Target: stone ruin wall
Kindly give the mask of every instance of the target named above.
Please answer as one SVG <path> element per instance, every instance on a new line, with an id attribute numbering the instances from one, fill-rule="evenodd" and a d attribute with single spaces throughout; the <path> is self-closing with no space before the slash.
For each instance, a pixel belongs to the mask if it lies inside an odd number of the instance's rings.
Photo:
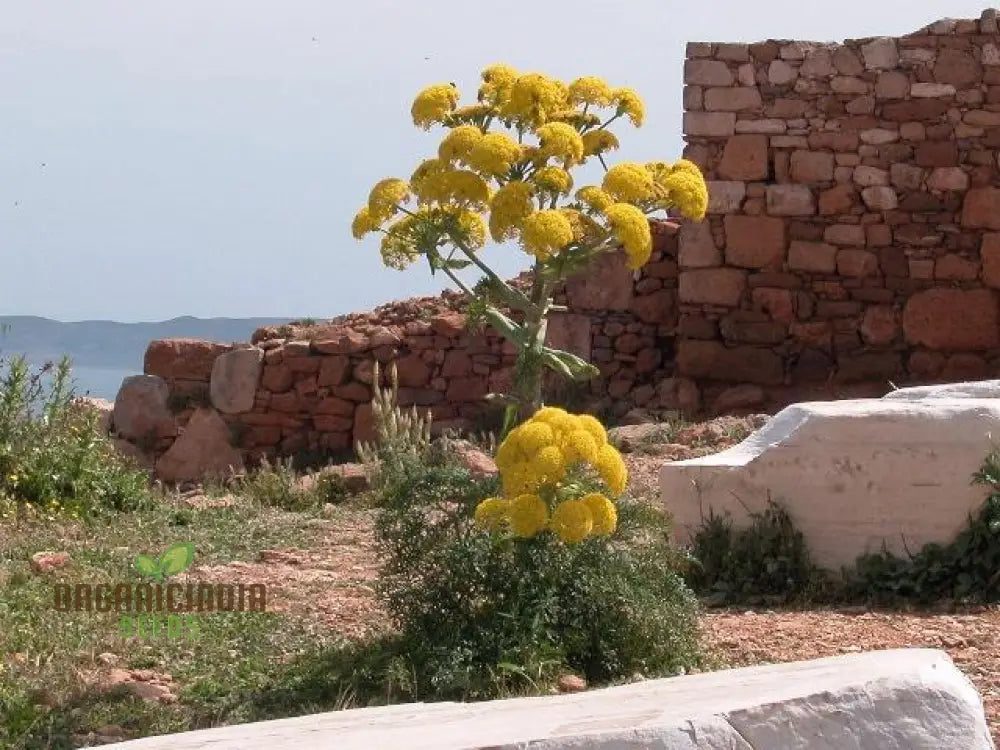
<path id="1" fill-rule="evenodd" d="M 684 88 L 686 155 L 701 166 L 710 182 L 711 214 L 708 225 L 687 227 L 680 246 L 677 370 L 687 377 L 806 387 L 831 380 L 844 384 L 973 379 L 1000 374 L 1000 334 L 996 289 L 1000 287 L 1000 203 L 997 156 L 1000 145 L 1000 43 L 996 11 L 987 10 L 979 20 L 943 20 L 905 37 L 856 39 L 838 45 L 774 40 L 751 44 L 688 44 Z"/>
<path id="2" fill-rule="evenodd" d="M 570 311 L 553 315 L 548 342 L 589 358 L 602 374 L 573 396 L 577 406 L 620 417 L 635 407 L 713 413 L 744 409 L 774 409 L 797 400 L 880 395 L 896 385 L 1000 376 L 1000 177 L 1000 37 L 995 10 L 977 20 L 943 20 L 906 37 L 858 39 L 836 44 L 772 40 L 754 44 L 692 43 L 686 49 L 684 103 L 685 156 L 702 166 L 710 185 L 710 213 L 704 224 L 654 222 L 654 255 L 642 272 L 628 272 L 620 255 L 606 257 L 587 275 L 570 280 L 555 298 Z M 181 479 L 200 461 L 211 469 L 212 444 L 227 438 L 243 458 L 348 452 L 355 440 L 371 438 L 372 362 L 398 363 L 401 403 L 431 410 L 438 427 L 476 428 L 484 411 L 482 396 L 508 387 L 515 353 L 495 333 L 468 331 L 457 295 L 411 300 L 315 326 L 258 330 L 249 344 L 226 345 L 192 341 L 155 341 L 146 352 L 143 376 L 125 384 L 115 409 L 114 430 L 154 461 L 163 477 Z"/>

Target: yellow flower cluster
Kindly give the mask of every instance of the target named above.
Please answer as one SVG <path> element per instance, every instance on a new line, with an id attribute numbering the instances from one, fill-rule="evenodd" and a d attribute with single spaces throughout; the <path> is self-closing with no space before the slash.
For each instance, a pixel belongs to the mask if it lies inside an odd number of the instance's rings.
<path id="1" fill-rule="evenodd" d="M 619 452 L 607 442 L 607 434 L 599 421 L 590 415 L 573 415 L 559 408 L 545 407 L 509 434 L 497 451 L 496 462 L 501 475 L 504 497 L 484 500 L 475 510 L 475 521 L 480 528 L 494 532 L 508 527 L 515 536 L 529 539 L 548 528 L 567 544 L 575 544 L 590 536 L 611 535 L 617 527 L 617 509 L 607 495 L 592 492 L 577 498 L 564 496 L 569 489 L 561 485 L 572 467 L 586 465 L 592 468 L 607 486 L 609 495 L 616 497 L 624 491 L 627 481 L 627 470 Z"/>
<path id="2" fill-rule="evenodd" d="M 534 194 L 534 189 L 531 184 L 521 181 L 512 181 L 500 188 L 494 195 L 490 204 L 490 214 L 489 225 L 491 235 L 495 241 L 502 242 L 516 237 L 526 219 L 533 211 L 532 199 Z"/>
<path id="3" fill-rule="evenodd" d="M 458 88 L 451 84 L 437 84 L 426 88 L 418 94 L 411 107 L 411 114 L 414 124 L 426 130 L 433 124 L 441 122 L 446 115 L 456 108 L 460 95 Z"/>
<path id="4" fill-rule="evenodd" d="M 556 254 L 573 240 L 574 236 L 572 225 L 569 220 L 561 211 L 552 209 L 533 212 L 525 218 L 521 230 L 521 243 L 526 252 L 544 261 Z"/>
<path id="5" fill-rule="evenodd" d="M 627 256 L 627 267 L 633 270 L 640 268 L 648 262 L 652 251 L 652 238 L 648 219 L 641 209 L 629 203 L 615 203 L 603 211 L 619 242 L 621 242 Z"/>

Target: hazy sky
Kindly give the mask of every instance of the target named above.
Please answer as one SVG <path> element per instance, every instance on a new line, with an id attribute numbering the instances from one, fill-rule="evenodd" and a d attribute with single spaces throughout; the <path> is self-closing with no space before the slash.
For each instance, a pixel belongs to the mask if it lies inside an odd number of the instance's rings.
<path id="1" fill-rule="evenodd" d="M 0 0 L 0 314 L 34 314 L 62 319 L 156 320 L 178 316 L 329 316 L 443 288 L 421 265 L 402 273 L 382 268 L 374 242 L 355 242 L 348 224 L 374 181 L 389 175 L 408 176 L 419 159 L 433 155 L 440 135 L 416 130 L 408 119 L 412 96 L 429 83 L 455 81 L 471 103 L 482 67 L 500 61 L 566 78 L 593 73 L 638 89 L 648 104 L 647 124 L 640 130 L 620 129 L 623 148 L 615 158 L 674 160 L 680 155 L 681 73 L 686 40 L 749 41 L 770 38 L 826 40 L 907 33 L 942 17 L 978 17 L 987 0 L 841 0 L 833 6 L 802 0 L 616 0 L 512 0 L 484 3 L 467 0 L 425 0 L 421 2 L 294 0 Z M 504 272 L 514 273 L 524 257 L 505 247 L 489 254 Z"/>

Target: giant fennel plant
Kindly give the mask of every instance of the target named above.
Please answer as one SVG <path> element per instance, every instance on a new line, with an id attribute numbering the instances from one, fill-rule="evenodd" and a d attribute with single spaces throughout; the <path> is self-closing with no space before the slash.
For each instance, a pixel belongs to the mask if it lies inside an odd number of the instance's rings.
<path id="1" fill-rule="evenodd" d="M 545 346 L 547 316 L 553 308 L 552 292 L 558 282 L 583 269 L 601 254 L 624 248 L 629 269 L 640 269 L 651 257 L 652 241 L 648 215 L 672 209 L 688 219 L 702 220 L 707 206 L 707 189 L 699 168 L 689 161 L 640 163 L 624 162 L 608 167 L 605 156 L 620 145 L 610 126 L 627 119 L 636 127 L 643 125 L 645 105 L 631 88 L 613 88 L 599 77 L 581 77 L 568 84 L 538 73 L 523 73 L 499 63 L 482 71 L 477 104 L 459 107 L 460 92 L 454 84 L 433 85 L 420 92 L 410 108 L 414 125 L 427 130 L 437 126 L 446 130 L 435 157 L 422 161 L 408 180 L 390 177 L 377 183 L 351 225 L 357 240 L 374 231 L 381 234 L 381 254 L 385 265 L 402 270 L 423 256 L 432 272 L 443 271 L 469 298 L 470 319 L 491 324 L 517 349 L 513 394 L 504 394 L 508 405 L 506 430 L 542 407 L 542 374 L 546 367 L 569 379 L 584 380 L 596 375 L 596 368 L 576 355 Z M 528 284 L 509 285 L 477 254 L 489 238 L 498 243 L 514 241 L 533 259 Z M 575 188 L 571 170 L 596 159 L 605 170 L 601 184 Z M 473 265 L 482 276 L 470 287 L 456 273 Z"/>

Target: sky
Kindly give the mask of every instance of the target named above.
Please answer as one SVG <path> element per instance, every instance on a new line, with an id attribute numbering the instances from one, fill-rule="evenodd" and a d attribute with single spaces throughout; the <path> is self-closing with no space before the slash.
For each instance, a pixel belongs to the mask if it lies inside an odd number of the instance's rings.
<path id="1" fill-rule="evenodd" d="M 415 92 L 432 83 L 455 82 L 472 104 L 481 68 L 499 61 L 569 80 L 581 75 L 603 75 L 612 85 L 636 87 L 647 103 L 646 125 L 617 131 L 623 144 L 615 159 L 673 160 L 681 156 L 682 72 L 686 41 L 754 41 L 770 38 L 830 41 L 869 36 L 906 34 L 943 17 L 978 18 L 987 0 L 840 0 L 833 11 L 802 0 L 703 0 L 508 0 L 502 3 L 443 0 L 417 2 L 302 0 L 0 0 L 0 314 L 37 315 L 63 320 L 156 321 L 184 315 L 203 317 L 328 317 L 415 295 L 436 293 L 446 285 L 422 264 L 401 272 L 382 267 L 375 238 L 354 241 L 348 225 L 374 182 L 386 176 L 408 176 L 420 160 L 434 155 L 441 133 L 416 130 L 408 116 Z M 485 258 L 506 275 L 515 274 L 526 261 L 515 247 L 487 249 Z"/>

